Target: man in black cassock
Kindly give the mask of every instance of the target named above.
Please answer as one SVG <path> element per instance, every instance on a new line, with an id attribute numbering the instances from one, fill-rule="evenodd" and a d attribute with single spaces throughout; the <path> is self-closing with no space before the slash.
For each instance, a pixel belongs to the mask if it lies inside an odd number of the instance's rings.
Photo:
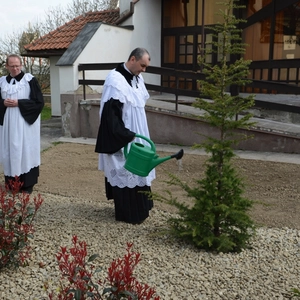
<path id="1" fill-rule="evenodd" d="M 155 170 L 153 169 L 146 178 L 134 174 L 124 169 L 125 159 L 123 147 L 133 141 L 148 145 L 146 141 L 139 138 L 135 138 L 135 134 L 139 134 L 149 138 L 149 133 L 145 110 L 145 105 L 149 95 L 145 86 L 141 72 L 145 72 L 150 63 L 150 56 L 147 50 L 143 48 L 136 48 L 131 53 L 127 62 L 120 64 L 107 75 L 103 89 L 100 108 L 100 124 L 95 151 L 99 154 L 99 170 L 104 171 L 105 178 L 106 198 L 114 200 L 115 208 L 115 220 L 135 224 L 140 224 L 149 216 L 149 212 L 153 206 L 153 202 L 148 196 L 152 180 L 155 179 Z"/>
<path id="2" fill-rule="evenodd" d="M 7 57 L 6 62 L 6 67 L 9 72 L 9 76 L 2 76 L 0 79 L 0 162 L 3 166 L 6 184 L 10 184 L 17 176 L 22 184 L 21 190 L 27 193 L 31 193 L 34 185 L 38 182 L 40 159 L 40 114 L 44 105 L 44 99 L 39 85 L 35 77 L 28 73 L 22 71 L 22 59 L 17 55 L 12 54 Z"/>

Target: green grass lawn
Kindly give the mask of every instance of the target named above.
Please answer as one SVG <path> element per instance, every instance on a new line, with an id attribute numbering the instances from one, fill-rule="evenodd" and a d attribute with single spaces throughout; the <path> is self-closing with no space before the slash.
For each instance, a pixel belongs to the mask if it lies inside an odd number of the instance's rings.
<path id="1" fill-rule="evenodd" d="M 51 104 L 47 103 L 45 103 L 44 107 L 41 113 L 41 120 L 47 120 L 51 118 Z"/>

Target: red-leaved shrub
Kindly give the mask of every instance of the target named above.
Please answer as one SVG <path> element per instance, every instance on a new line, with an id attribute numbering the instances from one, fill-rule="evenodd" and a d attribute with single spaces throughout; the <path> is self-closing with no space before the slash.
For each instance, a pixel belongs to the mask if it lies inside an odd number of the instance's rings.
<path id="1" fill-rule="evenodd" d="M 68 300 L 74 299 L 78 300 L 91 299 L 107 299 L 114 300 L 119 299 L 160 300 L 159 296 L 155 296 L 156 292 L 146 284 L 141 284 L 133 275 L 134 268 L 140 261 L 140 254 L 132 251 L 133 243 L 127 243 L 127 252 L 122 259 L 119 258 L 113 261 L 108 269 L 108 274 L 105 283 L 97 279 L 95 283 L 92 276 L 98 271 L 91 262 L 99 255 L 93 255 L 87 259 L 87 244 L 83 241 L 78 241 L 77 236 L 73 236 L 72 241 L 73 246 L 68 251 L 66 247 L 62 247 L 56 256 L 62 276 L 60 283 L 59 293 L 55 295 L 53 291 L 49 295 L 49 299 Z"/>
<path id="2" fill-rule="evenodd" d="M 30 257 L 30 253 L 29 238 L 33 236 L 34 231 L 33 222 L 36 216 L 38 210 L 42 204 L 43 200 L 41 195 L 34 197 L 32 206 L 29 194 L 19 192 L 22 185 L 17 176 L 15 180 L 9 183 L 10 192 L 7 185 L 5 188 L 0 186 L 0 270 L 9 265 L 16 267 L 18 267 L 25 264 L 27 259 Z"/>

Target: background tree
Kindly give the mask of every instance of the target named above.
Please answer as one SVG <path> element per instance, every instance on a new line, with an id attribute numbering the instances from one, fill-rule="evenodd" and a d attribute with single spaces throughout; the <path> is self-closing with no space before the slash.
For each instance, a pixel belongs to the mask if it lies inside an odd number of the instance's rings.
<path id="1" fill-rule="evenodd" d="M 108 9 L 117 9 L 119 0 L 93 0 L 89 1 L 83 0 L 74 0 L 65 7 L 60 6 L 49 8 L 45 15 L 45 21 L 38 25 L 44 33 L 42 34 L 52 31 L 78 16 L 91 11 L 100 11 Z"/>
<path id="2" fill-rule="evenodd" d="M 48 33 L 63 25 L 78 16 L 91 11 L 99 11 L 107 9 L 114 9 L 118 7 L 118 0 L 74 0 L 65 7 L 60 6 L 54 7 L 49 7 L 48 11 L 45 12 L 45 16 L 42 21 L 30 22 L 23 28 L 8 35 L 3 39 L 0 38 L 0 75 L 6 75 L 7 73 L 5 66 L 5 60 L 7 55 L 13 53 L 21 55 L 24 50 L 24 45 L 28 44 Z M 49 60 L 44 58 L 39 58 L 23 57 L 23 63 L 25 71 L 33 74 L 39 81 L 44 92 L 48 90 L 50 86 L 50 69 Z"/>
<path id="3" fill-rule="evenodd" d="M 246 85 L 250 61 L 246 61 L 241 58 L 230 64 L 228 60 L 229 55 L 240 56 L 244 53 L 245 45 L 241 43 L 241 30 L 238 29 L 238 24 L 243 20 L 236 19 L 232 11 L 243 7 L 237 5 L 235 0 L 229 0 L 221 3 L 220 13 L 223 17 L 223 22 L 211 28 L 214 32 L 212 42 L 203 49 L 205 55 L 199 58 L 199 63 L 206 80 L 199 80 L 201 95 L 205 95 L 206 99 L 202 98 L 196 99 L 194 106 L 204 111 L 204 120 L 217 129 L 219 134 L 215 137 L 207 136 L 205 141 L 196 147 L 204 148 L 209 155 L 205 165 L 205 175 L 203 179 L 196 181 L 196 186 L 192 187 L 171 175 L 170 183 L 181 186 L 194 201 L 193 207 L 181 203 L 176 199 L 171 198 L 169 202 L 178 208 L 180 217 L 176 217 L 169 219 L 174 236 L 189 240 L 197 247 L 220 252 L 238 251 L 247 246 L 249 240 L 255 231 L 254 224 L 247 213 L 252 205 L 252 201 L 243 197 L 244 184 L 232 164 L 232 159 L 235 155 L 232 147 L 248 137 L 238 134 L 238 129 L 247 128 L 253 124 L 250 120 L 252 115 L 244 112 L 255 104 L 253 96 L 242 98 L 237 95 L 233 96 L 228 92 L 230 86 L 235 85 L 239 87 Z M 219 60 L 218 64 L 213 65 L 207 62 L 206 57 L 213 53 L 218 54 Z"/>

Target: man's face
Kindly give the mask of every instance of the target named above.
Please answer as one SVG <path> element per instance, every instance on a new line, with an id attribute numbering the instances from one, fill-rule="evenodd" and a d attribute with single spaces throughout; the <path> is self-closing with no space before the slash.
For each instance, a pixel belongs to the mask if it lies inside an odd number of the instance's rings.
<path id="1" fill-rule="evenodd" d="M 130 65 L 131 69 L 130 70 L 134 75 L 138 75 L 142 72 L 145 72 L 147 67 L 148 67 L 150 63 L 150 59 L 148 54 L 146 52 L 140 60 L 136 60 L 135 56 L 130 59 Z"/>
<path id="2" fill-rule="evenodd" d="M 14 77 L 18 75 L 21 71 L 22 65 L 20 61 L 17 57 L 10 57 L 7 64 L 6 65 L 7 70 L 8 70 L 12 77 Z"/>

